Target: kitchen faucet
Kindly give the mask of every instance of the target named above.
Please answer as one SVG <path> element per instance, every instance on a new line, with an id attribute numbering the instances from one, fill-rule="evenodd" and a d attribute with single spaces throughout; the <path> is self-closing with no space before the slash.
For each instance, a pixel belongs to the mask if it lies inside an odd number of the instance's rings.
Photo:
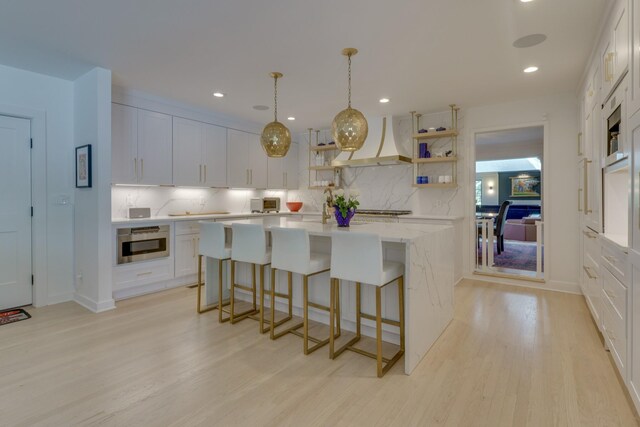
<path id="1" fill-rule="evenodd" d="M 333 195 L 332 191 L 330 187 L 326 187 L 323 193 L 324 194 L 330 193 L 323 204 L 322 215 L 322 224 L 327 224 L 327 220 L 331 217 L 329 211 L 329 210 L 333 205 Z"/>

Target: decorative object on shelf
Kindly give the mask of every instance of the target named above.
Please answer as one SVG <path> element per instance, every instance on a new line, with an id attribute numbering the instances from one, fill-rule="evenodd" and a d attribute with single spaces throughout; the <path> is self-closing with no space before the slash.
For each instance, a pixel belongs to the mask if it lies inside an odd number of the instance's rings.
<path id="1" fill-rule="evenodd" d="M 441 131 L 445 131 L 447 130 L 446 127 L 441 127 L 443 126 L 436 128 L 435 130 L 439 132 Z"/>
<path id="2" fill-rule="evenodd" d="M 297 212 L 302 208 L 303 204 L 303 202 L 286 202 L 286 205 L 290 212 Z"/>
<path id="3" fill-rule="evenodd" d="M 283 74 L 278 72 L 273 72 L 269 74 L 274 80 L 274 121 L 266 125 L 262 131 L 261 140 L 262 146 L 268 157 L 276 158 L 285 157 L 291 144 L 291 135 L 288 128 L 277 120 L 277 79 L 283 77 Z"/>
<path id="4" fill-rule="evenodd" d="M 423 128 L 421 129 L 420 130 L 419 128 L 418 133 L 428 133 L 428 130 Z"/>
<path id="5" fill-rule="evenodd" d="M 344 190 L 336 190 L 333 195 L 333 204 L 335 216 L 339 227 L 349 227 L 350 221 L 354 215 L 357 207 L 359 203 L 357 199 L 357 194 L 355 191 L 351 191 L 348 197 L 345 194 Z"/>
<path id="6" fill-rule="evenodd" d="M 80 146 L 75 148 L 76 156 L 76 188 L 92 188 L 92 172 L 91 149 L 91 144 Z"/>
<path id="7" fill-rule="evenodd" d="M 342 54 L 348 57 L 348 108 L 338 113 L 335 117 L 332 124 L 332 129 L 333 139 L 340 150 L 351 152 L 359 150 L 363 145 L 368 134 L 368 124 L 366 119 L 362 113 L 355 109 L 351 108 L 351 57 L 357 54 L 357 49 L 353 48 L 346 48 L 342 50 Z"/>

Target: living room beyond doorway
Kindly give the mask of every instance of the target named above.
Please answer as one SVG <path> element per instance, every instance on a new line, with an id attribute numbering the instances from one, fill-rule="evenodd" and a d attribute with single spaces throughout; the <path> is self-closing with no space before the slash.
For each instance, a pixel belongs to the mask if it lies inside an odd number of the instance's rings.
<path id="1" fill-rule="evenodd" d="M 513 275 L 521 277 L 542 279 L 544 270 L 543 256 L 544 252 L 542 207 L 544 126 L 533 126 L 520 128 L 479 133 L 475 135 L 476 168 L 475 175 L 476 237 L 475 241 L 476 261 L 475 268 L 477 272 Z"/>

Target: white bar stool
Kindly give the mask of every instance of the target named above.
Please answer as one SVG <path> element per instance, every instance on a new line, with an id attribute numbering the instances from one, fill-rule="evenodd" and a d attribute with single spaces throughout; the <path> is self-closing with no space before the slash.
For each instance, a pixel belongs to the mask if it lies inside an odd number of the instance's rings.
<path id="1" fill-rule="evenodd" d="M 218 319 L 220 323 L 227 322 L 229 318 L 223 319 L 223 314 L 222 307 L 228 305 L 229 301 L 223 302 L 223 262 L 231 260 L 231 247 L 226 243 L 224 226 L 222 224 L 209 221 L 199 221 L 200 229 L 199 254 L 198 261 L 197 305 L 197 309 L 198 313 L 202 313 L 217 309 L 219 310 Z M 203 256 L 218 260 L 218 303 L 205 308 L 201 306 L 201 289 L 203 284 L 202 277 L 202 260 Z"/>
<path id="2" fill-rule="evenodd" d="M 309 234 L 305 229 L 297 229 L 274 227 L 270 229 L 272 240 L 271 289 L 272 308 L 271 313 L 271 324 L 275 326 L 270 331 L 270 339 L 276 339 L 288 333 L 292 333 L 303 337 L 303 348 L 306 355 L 329 343 L 329 338 L 322 340 L 309 335 L 308 315 L 309 307 L 320 309 L 330 312 L 330 307 L 308 301 L 308 278 L 329 271 L 331 259 L 328 254 L 311 252 Z M 274 306 L 275 296 L 289 297 L 289 314 L 287 320 L 292 318 L 292 273 L 303 275 L 303 322 L 276 333 L 275 328 L 284 322 L 275 323 Z M 275 292 L 275 280 L 276 270 L 286 271 L 288 275 L 288 296 Z M 309 348 L 309 341 L 316 343 L 313 347 Z M 303 334 L 296 330 L 303 326 Z M 339 317 L 338 319 L 338 336 L 340 332 Z"/>
<path id="3" fill-rule="evenodd" d="M 343 231 L 334 231 L 332 235 L 331 268 L 332 286 L 330 321 L 330 358 L 334 359 L 347 349 L 377 360 L 377 376 L 381 377 L 401 358 L 405 351 L 404 308 L 403 286 L 404 278 L 404 264 L 397 262 L 383 261 L 382 244 L 379 235 L 368 233 L 358 233 Z M 334 350 L 333 319 L 335 298 L 333 294 L 339 291 L 341 280 L 356 281 L 356 336 L 338 350 Z M 383 319 L 381 315 L 381 288 L 395 281 L 398 285 L 399 313 L 399 321 Z M 382 323 L 398 326 L 400 331 L 400 349 L 390 360 L 382 356 Z M 377 350 L 375 354 L 353 347 L 361 338 L 361 318 L 376 320 L 376 338 Z M 372 316 L 361 312 L 361 283 L 375 286 L 376 294 L 376 315 Z"/>
<path id="4" fill-rule="evenodd" d="M 270 328 L 264 328 L 264 291 L 265 267 L 271 263 L 271 250 L 267 247 L 266 234 L 263 225 L 259 224 L 244 224 L 232 223 L 231 277 L 230 300 L 230 321 L 232 324 L 259 313 L 260 333 L 266 333 Z M 235 288 L 242 289 L 252 293 L 252 308 L 240 313 L 235 313 L 234 306 L 234 300 Z M 252 286 L 250 287 L 235 283 L 235 264 L 238 262 L 243 262 L 251 264 L 252 274 Z M 260 310 L 257 309 L 256 298 L 256 266 L 258 266 L 260 271 Z"/>

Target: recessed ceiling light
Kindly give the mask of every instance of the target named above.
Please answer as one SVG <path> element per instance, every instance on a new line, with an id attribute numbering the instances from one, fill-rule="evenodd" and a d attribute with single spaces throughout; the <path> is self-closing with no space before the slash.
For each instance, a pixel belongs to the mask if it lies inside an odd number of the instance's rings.
<path id="1" fill-rule="evenodd" d="M 264 111 L 269 109 L 269 107 L 265 105 L 256 105 L 252 107 L 252 108 L 259 111 Z"/>
<path id="2" fill-rule="evenodd" d="M 215 97 L 221 98 L 225 96 L 225 94 L 221 92 L 214 92 L 213 95 Z"/>
<path id="3" fill-rule="evenodd" d="M 534 0 L 520 0 L 520 2 L 525 3 L 533 1 Z"/>
<path id="4" fill-rule="evenodd" d="M 291 116 L 287 118 L 288 120 L 293 121 L 295 120 L 295 117 Z"/>
<path id="5" fill-rule="evenodd" d="M 382 98 L 378 101 L 381 103 L 388 103 L 390 100 L 387 98 Z"/>
<path id="6" fill-rule="evenodd" d="M 544 42 L 547 38 L 547 36 L 543 34 L 529 34 L 531 35 L 524 36 L 514 41 L 513 46 L 517 48 L 527 48 L 535 46 L 540 44 Z"/>
<path id="7" fill-rule="evenodd" d="M 532 66 L 525 68 L 523 71 L 526 73 L 532 73 L 538 71 L 538 67 L 534 66 Z"/>

